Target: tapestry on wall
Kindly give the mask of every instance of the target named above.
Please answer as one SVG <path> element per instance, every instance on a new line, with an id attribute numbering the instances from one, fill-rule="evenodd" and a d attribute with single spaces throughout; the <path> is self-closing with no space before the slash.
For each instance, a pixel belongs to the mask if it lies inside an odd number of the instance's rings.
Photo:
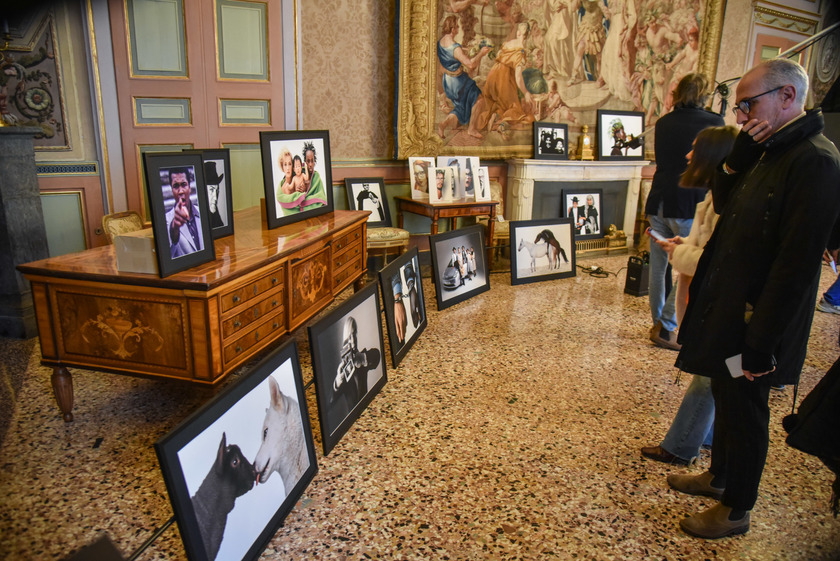
<path id="1" fill-rule="evenodd" d="M 459 154 L 486 157 L 532 157 L 531 127 L 535 121 L 567 123 L 573 140 L 584 124 L 594 130 L 597 109 L 643 111 L 648 127 L 671 109 L 671 90 L 684 74 L 695 70 L 714 78 L 725 0 L 400 0 L 399 27 L 398 105 L 396 123 L 398 157 L 435 154 Z"/>
<path id="2" fill-rule="evenodd" d="M 56 51 L 54 26 L 52 16 L 46 15 L 34 21 L 28 18 L 10 22 L 10 33 L 12 40 L 6 50 L 0 52 L 0 116 L 7 125 L 37 127 L 42 131 L 33 138 L 36 150 L 54 150 L 69 149 L 60 79 L 60 68 Z"/>

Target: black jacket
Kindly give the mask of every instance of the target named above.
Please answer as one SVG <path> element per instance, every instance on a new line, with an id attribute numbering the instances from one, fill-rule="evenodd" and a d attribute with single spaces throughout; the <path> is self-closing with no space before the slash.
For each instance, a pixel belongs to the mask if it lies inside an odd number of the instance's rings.
<path id="1" fill-rule="evenodd" d="M 692 148 L 693 141 L 701 130 L 713 126 L 724 126 L 724 119 L 718 115 L 700 108 L 688 107 L 677 107 L 671 112 L 660 118 L 655 125 L 655 145 L 656 168 L 650 193 L 645 206 L 645 214 L 656 215 L 661 201 L 665 218 L 693 218 L 697 204 L 703 200 L 706 193 L 706 189 L 692 189 L 680 188 L 678 184 L 681 174 L 685 171 L 687 164 L 685 156 Z"/>
<path id="2" fill-rule="evenodd" d="M 775 384 L 791 384 L 797 381 L 804 361 L 817 290 L 822 255 L 840 211 L 840 155 L 834 145 L 822 135 L 823 121 L 821 113 L 816 110 L 793 122 L 765 141 L 765 152 L 757 164 L 744 173 L 729 175 L 718 172 L 712 186 L 716 211 L 721 215 L 714 232 L 701 257 L 689 291 L 689 302 L 678 339 L 683 345 L 675 365 L 687 372 L 714 377 L 729 375 L 723 360 L 743 352 L 745 363 L 768 362 L 773 355 L 778 363 L 776 371 L 770 376 Z"/>

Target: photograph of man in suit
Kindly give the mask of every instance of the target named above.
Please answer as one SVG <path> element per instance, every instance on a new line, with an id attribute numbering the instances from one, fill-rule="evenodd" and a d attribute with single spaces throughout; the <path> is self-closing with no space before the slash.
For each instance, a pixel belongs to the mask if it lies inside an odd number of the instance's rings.
<path id="1" fill-rule="evenodd" d="M 575 195 L 571 199 L 571 205 L 568 209 L 567 217 L 573 219 L 576 232 L 580 234 L 587 220 L 585 211 L 583 207 L 578 206 L 579 200 Z"/>
<path id="2" fill-rule="evenodd" d="M 170 244 L 171 258 L 175 258 L 190 254 L 203 249 L 203 243 L 201 229 L 201 219 L 198 206 L 193 204 L 191 197 L 194 180 L 194 171 L 192 166 L 171 168 L 162 171 L 168 176 L 168 182 L 171 188 L 174 205 L 170 211 L 165 214 Z"/>
<path id="3" fill-rule="evenodd" d="M 205 172 L 204 174 L 207 191 L 211 225 L 212 228 L 223 227 L 227 225 L 224 214 L 219 210 L 219 205 L 220 195 L 224 201 L 224 173 L 220 174 L 218 173 L 216 160 L 204 161 Z M 218 163 L 223 165 L 223 161 L 218 161 Z"/>

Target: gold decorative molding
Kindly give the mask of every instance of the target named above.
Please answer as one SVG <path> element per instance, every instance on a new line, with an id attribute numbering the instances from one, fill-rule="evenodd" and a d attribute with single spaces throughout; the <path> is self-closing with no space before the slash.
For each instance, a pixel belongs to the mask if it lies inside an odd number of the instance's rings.
<path id="1" fill-rule="evenodd" d="M 754 17 L 756 22 L 781 30 L 792 31 L 805 35 L 812 35 L 817 33 L 818 21 L 812 18 L 808 18 L 784 12 L 763 6 L 758 5 L 754 7 Z"/>

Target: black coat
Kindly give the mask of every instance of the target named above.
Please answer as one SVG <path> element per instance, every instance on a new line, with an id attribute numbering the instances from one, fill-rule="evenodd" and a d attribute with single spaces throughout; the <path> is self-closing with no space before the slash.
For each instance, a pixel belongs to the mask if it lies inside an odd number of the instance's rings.
<path id="1" fill-rule="evenodd" d="M 778 363 L 770 379 L 778 385 L 797 382 L 804 361 L 817 290 L 822 255 L 840 210 L 840 153 L 821 133 L 824 121 L 818 109 L 791 123 L 765 142 L 765 152 L 759 162 L 745 173 L 728 175 L 718 172 L 713 183 L 714 207 L 721 216 L 700 260 L 689 291 L 689 302 L 678 339 L 683 345 L 675 365 L 688 372 L 712 377 L 729 376 L 724 360 L 748 349 L 751 356 L 774 356 Z"/>
<path id="2" fill-rule="evenodd" d="M 688 107 L 677 107 L 671 112 L 661 117 L 655 125 L 655 147 L 656 169 L 645 207 L 645 214 L 656 215 L 661 201 L 663 205 L 664 217 L 669 218 L 693 218 L 697 204 L 703 200 L 706 193 L 706 189 L 687 189 L 678 187 L 680 177 L 687 167 L 686 154 L 691 150 L 695 138 L 700 131 L 711 126 L 724 126 L 724 121 L 721 116 L 700 108 Z"/>

